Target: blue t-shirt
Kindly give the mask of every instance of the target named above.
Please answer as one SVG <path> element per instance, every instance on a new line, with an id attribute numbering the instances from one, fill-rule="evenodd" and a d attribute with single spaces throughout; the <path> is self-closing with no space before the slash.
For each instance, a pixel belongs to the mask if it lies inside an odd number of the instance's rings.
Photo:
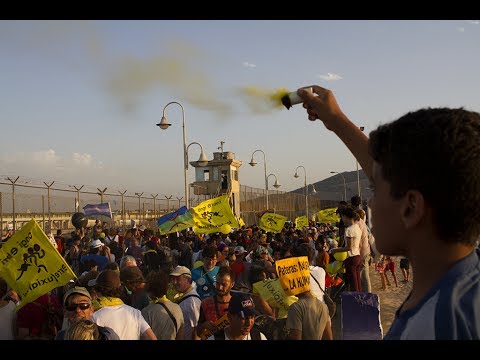
<path id="1" fill-rule="evenodd" d="M 439 281 L 436 285 L 432 287 L 421 302 L 414 308 L 401 312 L 401 307 L 397 310 L 393 324 L 384 339 L 388 340 L 480 340 L 480 249 L 477 248 L 469 255 L 455 264 Z"/>
<path id="2" fill-rule="evenodd" d="M 219 269 L 217 265 L 213 269 L 208 272 L 205 270 L 203 266 L 199 266 L 191 271 L 192 275 L 192 281 L 195 281 L 196 285 L 196 289 L 198 294 L 202 300 L 207 297 L 215 295 L 215 286 L 214 286 Z"/>

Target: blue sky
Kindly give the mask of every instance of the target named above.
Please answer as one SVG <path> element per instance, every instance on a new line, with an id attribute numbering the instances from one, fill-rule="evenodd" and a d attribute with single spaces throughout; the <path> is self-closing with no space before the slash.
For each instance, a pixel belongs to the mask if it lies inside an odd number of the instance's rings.
<path id="1" fill-rule="evenodd" d="M 300 87 L 315 84 L 332 89 L 345 113 L 368 133 L 380 124 L 393 120 L 408 111 L 428 106 L 462 107 L 480 112 L 480 46 L 480 20 L 423 21 L 381 20 L 255 20 L 49 21 L 0 21 L 0 119 L 2 138 L 0 142 L 0 177 L 19 176 L 33 183 L 51 182 L 94 188 L 108 187 L 108 192 L 119 190 L 178 196 L 184 193 L 183 166 L 182 111 L 175 104 L 167 107 L 166 114 L 171 126 L 166 132 L 154 125 L 161 120 L 163 107 L 171 101 L 180 101 L 185 111 L 188 143 L 201 142 L 210 160 L 223 140 L 225 151 L 235 152 L 235 158 L 243 162 L 238 175 L 242 184 L 264 189 L 263 154 L 255 153 L 256 167 L 248 165 L 254 150 L 263 150 L 267 158 L 267 172 L 276 174 L 284 192 L 303 186 L 303 169 L 298 179 L 292 177 L 298 165 L 306 167 L 307 182 L 312 183 L 331 176 L 330 171 L 351 171 L 356 169 L 355 159 L 339 139 L 318 121 L 310 122 L 300 104 L 288 110 L 268 101 L 267 96 L 283 88 L 293 91 Z M 200 153 L 199 146 L 190 146 L 189 161 L 197 160 Z M 189 182 L 194 182 L 194 168 L 189 168 Z"/>

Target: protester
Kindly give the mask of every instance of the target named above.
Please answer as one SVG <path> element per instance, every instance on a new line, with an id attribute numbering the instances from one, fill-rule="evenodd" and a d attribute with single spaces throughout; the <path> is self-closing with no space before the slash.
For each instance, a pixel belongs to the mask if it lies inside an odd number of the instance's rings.
<path id="1" fill-rule="evenodd" d="M 146 289 L 149 295 L 152 300 L 149 305 L 142 309 L 142 314 L 145 319 L 150 325 L 158 340 L 184 340 L 184 319 L 182 310 L 179 305 L 169 300 L 166 296 L 169 282 L 167 274 L 161 270 L 156 271 L 152 271 L 147 275 L 146 282 L 147 282 Z"/>
<path id="2" fill-rule="evenodd" d="M 207 340 L 267 340 L 266 336 L 257 329 L 253 328 L 256 314 L 253 299 L 247 294 L 237 293 L 231 297 L 228 307 L 228 315 L 229 325 L 210 336 Z"/>
<path id="3" fill-rule="evenodd" d="M 117 334 L 121 340 L 155 340 L 157 339 L 150 326 L 145 320 L 140 311 L 128 305 L 124 304 L 120 297 L 122 293 L 122 288 L 119 273 L 113 270 L 105 270 L 100 273 L 95 281 L 95 287 L 98 297 L 96 300 L 98 308 L 90 319 L 101 326 L 107 326 L 113 329 Z"/>
<path id="4" fill-rule="evenodd" d="M 65 293 L 63 298 L 64 314 L 68 321 L 67 328 L 59 332 L 55 338 L 55 340 L 69 340 L 86 338 L 90 337 L 86 334 L 94 330 L 98 334 L 94 340 L 119 340 L 118 336 L 112 328 L 95 325 L 88 326 L 86 323 L 84 327 L 81 325 L 75 326 L 75 328 L 71 329 L 78 321 L 89 321 L 94 312 L 92 302 L 92 298 L 89 292 L 86 288 L 77 286 L 70 289 Z M 85 334 L 81 335 L 83 331 Z"/>
<path id="5" fill-rule="evenodd" d="M 214 284 L 216 280 L 217 274 L 219 270 L 219 267 L 215 265 L 217 261 L 217 251 L 216 247 L 212 246 L 206 246 L 202 251 L 202 255 L 203 265 L 193 269 L 191 273 L 192 273 L 192 280 L 196 282 L 197 286 L 197 291 L 202 300 L 206 298 L 215 294 L 215 288 Z"/>
<path id="6" fill-rule="evenodd" d="M 192 335 L 193 329 L 197 326 L 200 313 L 201 300 L 196 290 L 192 285 L 191 272 L 186 266 L 177 266 L 170 274 L 171 281 L 177 293 L 174 298 L 175 303 L 179 305 L 182 311 L 184 318 L 184 340 L 192 340 Z"/>
<path id="7" fill-rule="evenodd" d="M 480 114 L 460 108 L 425 108 L 410 112 L 391 123 L 382 125 L 370 133 L 370 139 L 343 113 L 331 91 L 318 86 L 312 86 L 313 94 L 300 88 L 297 93 L 304 101 L 303 105 L 307 110 L 309 121 L 319 119 L 342 140 L 354 155 L 371 181 L 374 196 L 368 201 L 372 214 L 372 231 L 376 239 L 376 246 L 379 252 L 386 255 L 407 257 L 411 263 L 414 277 L 412 292 L 397 311 L 394 321 L 384 339 L 480 339 L 480 300 L 480 250 L 476 248 L 480 232 L 480 153 Z"/>

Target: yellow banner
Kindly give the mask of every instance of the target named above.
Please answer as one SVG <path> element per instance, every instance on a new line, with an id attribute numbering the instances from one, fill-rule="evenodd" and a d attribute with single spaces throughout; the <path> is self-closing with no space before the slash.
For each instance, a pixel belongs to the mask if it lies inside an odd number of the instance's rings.
<path id="1" fill-rule="evenodd" d="M 237 229 L 239 226 L 238 222 L 229 203 L 229 195 L 222 195 L 222 196 L 201 202 L 200 204 L 190 209 L 193 214 L 194 228 L 195 233 L 206 234 L 210 233 L 221 232 L 222 225 L 227 224 Z"/>
<path id="2" fill-rule="evenodd" d="M 281 285 L 278 278 L 273 279 L 267 279 L 257 282 L 253 284 L 253 293 L 258 294 L 263 297 L 268 304 L 273 308 L 278 309 L 278 314 L 277 318 L 283 318 L 287 316 L 288 309 L 294 302 L 298 301 L 298 297 L 291 295 L 287 295 Z"/>
<path id="3" fill-rule="evenodd" d="M 277 233 L 281 232 L 282 229 L 287 219 L 287 217 L 279 214 L 271 213 L 266 213 L 264 214 L 263 214 L 259 222 L 259 228 L 260 228 L 268 232 Z"/>
<path id="4" fill-rule="evenodd" d="M 217 327 L 217 331 L 223 329 L 229 324 L 228 315 L 227 313 L 226 313 L 215 322 L 215 326 Z M 201 336 L 200 336 L 202 340 L 205 340 L 209 338 L 213 333 L 211 332 L 207 329 L 205 329 Z"/>
<path id="5" fill-rule="evenodd" d="M 327 208 L 329 209 L 324 209 L 317 212 L 317 222 L 330 223 L 334 223 L 339 221 L 340 220 L 339 216 L 336 212 L 337 208 Z"/>
<path id="6" fill-rule="evenodd" d="M 241 217 L 238 219 L 239 227 L 245 226 L 243 225 L 246 225 L 243 219 Z"/>
<path id="7" fill-rule="evenodd" d="M 295 218 L 295 223 L 296 229 L 301 229 L 304 227 L 308 227 L 309 224 L 308 221 L 307 217 L 305 215 L 303 216 L 302 216 Z"/>
<path id="8" fill-rule="evenodd" d="M 17 310 L 26 304 L 35 300 L 40 296 L 57 287 L 65 285 L 72 279 L 76 278 L 75 274 L 60 254 L 54 247 L 35 219 L 31 219 L 22 229 L 15 233 L 0 249 L 0 275 L 4 277 L 9 286 L 15 290 L 21 298 L 21 303 L 17 308 Z"/>
<path id="9" fill-rule="evenodd" d="M 309 257 L 304 256 L 300 257 L 295 257 L 282 259 L 275 262 L 277 275 L 284 290 L 288 295 L 296 295 L 310 290 L 310 272 L 308 258 Z"/>

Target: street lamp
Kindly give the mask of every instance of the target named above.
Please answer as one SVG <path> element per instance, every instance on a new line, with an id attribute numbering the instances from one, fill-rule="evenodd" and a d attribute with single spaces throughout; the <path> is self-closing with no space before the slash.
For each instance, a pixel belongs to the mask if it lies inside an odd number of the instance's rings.
<path id="1" fill-rule="evenodd" d="M 187 147 L 187 155 L 186 153 L 187 162 L 188 164 L 188 150 L 190 146 L 194 144 L 199 145 L 201 149 L 201 153 L 199 158 L 197 161 L 198 165 L 202 167 L 207 165 L 208 164 L 208 160 L 203 148 L 203 147 L 200 143 L 196 142 L 191 142 Z"/>
<path id="2" fill-rule="evenodd" d="M 182 112 L 183 130 L 183 150 L 184 166 L 184 170 L 185 202 L 187 208 L 189 208 L 189 197 L 188 174 L 188 150 L 186 142 L 186 129 L 185 112 L 183 106 L 178 102 L 174 101 L 166 104 L 163 110 L 162 118 L 160 123 L 156 124 L 158 126 L 163 130 L 168 129 L 172 124 L 168 123 L 165 115 L 165 111 L 168 106 L 172 104 L 176 104 L 180 106 Z M 197 143 L 194 143 L 201 146 L 202 152 L 199 161 L 199 166 L 205 166 L 208 162 L 208 161 L 201 145 Z"/>
<path id="3" fill-rule="evenodd" d="M 254 155 L 256 152 L 260 152 L 263 154 L 264 160 L 264 172 L 265 180 L 266 200 L 266 207 L 267 211 L 269 207 L 268 186 L 267 172 L 266 161 L 266 156 L 264 152 L 264 151 L 257 149 L 252 153 L 252 157 L 250 162 L 249 163 L 252 167 L 256 165 L 257 163 L 254 159 Z"/>
<path id="4" fill-rule="evenodd" d="M 309 218 L 308 200 L 307 183 L 307 179 L 306 170 L 304 166 L 297 166 L 296 170 L 295 171 L 294 177 L 297 178 L 299 177 L 298 173 L 298 169 L 301 168 L 303 168 L 304 172 L 304 176 L 305 198 L 305 202 L 306 216 L 308 220 Z"/>
<path id="5" fill-rule="evenodd" d="M 277 176 L 274 174 L 273 173 L 269 174 L 266 178 L 266 184 L 267 188 L 266 189 L 268 195 L 268 179 L 270 176 L 274 176 L 275 178 L 275 183 L 272 185 L 277 189 L 281 186 L 279 182 L 278 181 Z M 268 207 L 267 208 L 268 210 Z"/>
<path id="6" fill-rule="evenodd" d="M 359 165 L 358 160 L 356 160 L 356 164 L 357 180 L 357 187 L 358 195 L 360 198 L 361 201 L 361 189 L 360 185 L 359 170 Z M 362 126 L 359 127 L 359 128 L 362 132 L 364 131 L 364 127 Z"/>
<path id="7" fill-rule="evenodd" d="M 345 179 L 343 175 L 343 173 L 341 173 L 334 171 L 330 171 L 330 173 L 335 174 L 335 173 L 340 175 L 342 177 L 344 185 L 344 201 L 346 201 L 346 184 Z"/>

